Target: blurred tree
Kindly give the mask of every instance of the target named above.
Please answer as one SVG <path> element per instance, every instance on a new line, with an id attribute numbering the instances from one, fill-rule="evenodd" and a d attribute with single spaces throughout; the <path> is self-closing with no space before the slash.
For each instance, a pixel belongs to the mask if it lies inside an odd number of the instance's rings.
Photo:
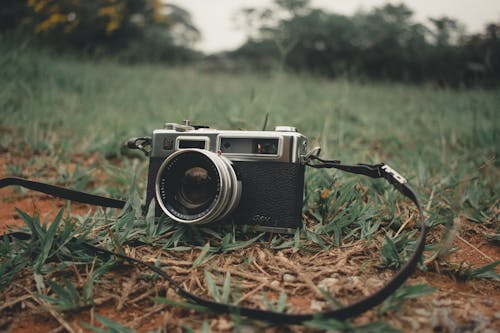
<path id="1" fill-rule="evenodd" d="M 228 55 L 233 58 L 246 60 L 259 65 L 263 61 L 278 63 L 281 69 L 285 68 L 297 71 L 307 71 L 334 77 L 343 75 L 381 79 L 390 79 L 411 82 L 435 81 L 444 84 L 458 85 L 482 82 L 500 82 L 500 57 L 498 25 L 490 25 L 485 33 L 466 37 L 464 26 L 456 20 L 448 17 L 431 18 L 429 27 L 415 21 L 413 11 L 404 4 L 388 4 L 365 11 L 358 12 L 351 16 L 345 16 L 310 7 L 308 0 L 274 0 L 271 6 L 266 8 L 247 8 L 240 12 L 240 25 L 248 31 L 249 38 L 246 44 Z"/>
<path id="2" fill-rule="evenodd" d="M 132 45 L 136 51 L 138 43 L 145 42 L 144 46 L 150 46 L 159 47 L 163 58 L 177 58 L 173 53 L 177 47 L 184 52 L 200 37 L 200 33 L 194 25 L 188 12 L 180 7 L 175 5 L 166 3 L 161 0 L 36 0 L 16 1 L 8 0 L 9 10 L 2 10 L 2 16 L 12 13 L 14 17 L 19 18 L 17 25 L 29 30 L 39 38 L 60 49 L 72 48 L 81 51 L 101 52 L 110 53 L 122 52 Z M 13 28 L 13 24 L 5 24 L 1 26 L 3 31 Z M 151 50 L 145 50 L 143 56 L 148 56 Z M 142 55 L 136 54 L 137 59 Z"/>
<path id="3" fill-rule="evenodd" d="M 357 39 L 358 51 L 363 53 L 361 62 L 358 66 L 364 74 L 370 77 L 389 78 L 407 80 L 419 76 L 417 68 L 426 46 L 425 37 L 425 30 L 423 26 L 413 21 L 413 11 L 403 4 L 396 5 L 388 4 L 381 7 L 375 8 L 369 12 L 361 12 L 354 15 L 353 20 L 358 29 Z"/>
<path id="4" fill-rule="evenodd" d="M 461 42 L 463 37 L 465 33 L 465 28 L 457 20 L 447 17 L 442 17 L 438 18 L 430 18 L 429 20 L 432 24 L 430 31 L 434 40 L 434 43 L 438 46 L 443 46 L 456 45 Z"/>
<path id="5" fill-rule="evenodd" d="M 275 0 L 275 5 L 280 9 L 287 11 L 291 17 L 295 17 L 300 15 L 304 15 L 309 9 L 310 0 Z"/>
<path id="6" fill-rule="evenodd" d="M 467 37 L 463 47 L 466 59 L 467 81 L 474 83 L 482 83 L 491 86 L 498 85 L 500 80 L 500 22 L 498 23 L 491 23 L 486 26 L 484 32 L 480 34 L 476 34 Z"/>
<path id="7" fill-rule="evenodd" d="M 293 49 L 291 50 L 286 62 L 289 67 L 296 68 L 300 70 L 307 70 L 327 75 L 340 75 L 348 71 L 346 59 L 353 54 L 353 40 L 355 39 L 357 31 L 351 20 L 342 15 L 332 14 L 327 14 L 320 10 L 314 9 L 304 15 L 294 17 L 287 22 L 283 22 L 283 26 L 289 36 L 289 45 L 293 45 Z"/>
<path id="8" fill-rule="evenodd" d="M 464 58 L 465 55 L 460 44 L 464 37 L 464 28 L 458 21 L 447 17 L 440 17 L 438 18 L 430 18 L 431 25 L 428 30 L 429 40 L 432 45 L 429 45 L 429 51 L 426 60 L 427 69 L 434 80 L 443 84 L 447 82 L 458 82 L 466 80 L 466 62 Z"/>
<path id="9" fill-rule="evenodd" d="M 309 11 L 309 0 L 274 0 L 271 7 L 259 8 L 243 8 L 234 19 L 239 23 L 239 27 L 244 29 L 247 33 L 248 38 L 248 42 L 243 53 L 247 56 L 250 54 L 255 54 L 258 49 L 269 49 L 269 40 L 273 42 L 279 54 L 279 59 L 278 61 L 280 69 L 284 68 L 289 54 L 299 41 L 299 37 L 295 32 L 288 28 L 289 21 L 301 16 L 306 15 Z"/>

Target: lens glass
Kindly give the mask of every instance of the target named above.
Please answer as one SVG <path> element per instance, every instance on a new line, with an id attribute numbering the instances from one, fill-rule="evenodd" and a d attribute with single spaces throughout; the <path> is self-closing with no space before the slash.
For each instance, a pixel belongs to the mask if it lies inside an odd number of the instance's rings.
<path id="1" fill-rule="evenodd" d="M 190 209 L 195 209 L 204 206 L 212 200 L 215 194 L 217 185 L 209 175 L 207 170 L 201 167 L 194 167 L 185 171 L 184 175 L 181 179 L 180 184 L 180 188 L 177 194 L 178 201 L 186 207 Z"/>
<path id="2" fill-rule="evenodd" d="M 203 216 L 214 204 L 220 192 L 219 174 L 216 167 L 210 159 L 203 154 L 196 152 L 186 152 L 178 155 L 170 161 L 163 169 L 159 179 L 159 194 L 163 204 L 170 212 L 179 218 L 186 220 L 193 220 Z"/>

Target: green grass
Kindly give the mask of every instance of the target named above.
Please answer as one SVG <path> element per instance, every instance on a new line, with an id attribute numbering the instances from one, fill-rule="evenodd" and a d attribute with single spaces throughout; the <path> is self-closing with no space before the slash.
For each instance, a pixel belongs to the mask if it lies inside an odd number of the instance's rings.
<path id="1" fill-rule="evenodd" d="M 53 56 L 45 52 L 36 52 L 28 46 L 0 45 L 0 148 L 12 151 L 44 152 L 52 156 L 47 165 L 58 165 L 72 154 L 98 152 L 110 157 L 120 155 L 120 145 L 131 136 L 149 135 L 154 128 L 161 128 L 164 122 L 178 122 L 185 119 L 223 129 L 261 129 L 267 113 L 270 128 L 276 125 L 293 125 L 310 138 L 310 146 L 321 145 L 324 157 L 351 162 L 386 162 L 406 176 L 422 198 L 429 211 L 429 223 L 450 225 L 455 217 L 461 214 L 479 223 L 495 223 L 492 207 L 498 201 L 499 182 L 500 123 L 497 118 L 500 107 L 500 90 L 456 90 L 426 86 L 413 86 L 390 83 L 366 83 L 341 80 L 331 81 L 310 77 L 273 73 L 267 76 L 248 73 L 207 73 L 195 66 L 188 68 L 168 68 L 157 65 L 124 66 L 110 61 L 93 62 Z M 348 183 L 335 181 L 321 172 L 311 171 L 308 177 L 305 206 L 317 205 L 316 215 L 319 221 L 336 219 L 341 222 L 319 227 L 317 232 L 335 232 L 335 245 L 340 245 L 340 235 L 349 231 L 359 233 L 366 238 L 378 228 L 377 224 L 356 223 L 377 212 L 375 207 L 355 207 L 348 211 L 343 210 L 343 202 L 361 199 L 359 194 L 347 191 L 357 183 L 369 185 L 379 194 L 384 187 L 380 182 L 357 178 Z M 108 187 L 95 190 L 116 196 L 127 191 L 138 167 L 125 160 L 126 173 L 108 165 L 93 165 L 94 169 L 100 168 L 110 175 L 121 191 Z M 94 178 L 81 167 L 71 171 L 61 165 L 57 182 L 83 188 Z M 317 199 L 316 188 L 327 188 L 329 184 L 336 186 L 327 200 Z M 396 195 L 383 194 L 392 203 L 391 218 L 397 220 L 395 209 Z M 8 166 L 9 173 L 30 176 L 15 166 Z M 145 176 L 146 164 L 144 160 L 139 174 Z M 145 179 L 140 178 L 137 186 L 143 190 Z M 29 163 L 41 163 L 35 155 Z"/>
<path id="2" fill-rule="evenodd" d="M 205 73 L 195 68 L 169 68 L 146 65 L 127 67 L 110 62 L 92 63 L 34 53 L 29 49 L 3 50 L 1 58 L 0 109 L 3 126 L 15 127 L 27 143 L 36 148 L 58 146 L 66 151 L 115 150 L 130 135 L 147 134 L 167 121 L 179 121 L 186 119 L 222 128 L 261 129 L 266 113 L 270 114 L 270 125 L 285 124 L 295 125 L 312 139 L 317 139 L 327 155 L 374 160 L 381 154 L 402 156 L 398 159 L 407 161 L 410 154 L 412 162 L 423 160 L 441 164 L 451 162 L 458 155 L 474 150 L 478 159 L 484 158 L 485 151 L 498 154 L 499 125 L 496 116 L 500 103 L 499 91 L 438 89 L 431 86 L 418 87 L 387 83 L 367 84 L 344 81 L 327 81 L 305 76 L 273 75 L 268 77 L 249 74 L 234 75 L 230 74 Z"/>
<path id="3" fill-rule="evenodd" d="M 389 83 L 364 83 L 340 80 L 328 81 L 306 76 L 279 74 L 260 76 L 253 74 L 206 73 L 196 68 L 171 68 L 144 65 L 128 67 L 111 62 L 82 61 L 35 52 L 28 47 L 9 47 L 3 44 L 0 48 L 0 107 L 1 145 L 14 151 L 26 146 L 32 151 L 43 151 L 62 156 L 73 153 L 101 152 L 109 156 L 119 154 L 121 144 L 130 136 L 147 135 L 167 121 L 176 122 L 186 119 L 224 129 L 261 129 L 266 113 L 270 115 L 270 127 L 281 124 L 296 126 L 311 139 L 311 145 L 321 144 L 324 156 L 355 162 L 387 162 L 410 178 L 412 184 L 435 192 L 435 197 L 452 188 L 456 189 L 447 203 L 454 207 L 469 206 L 475 209 L 471 214 L 481 219 L 480 211 L 493 201 L 493 193 L 499 193 L 497 186 L 500 124 L 498 117 L 500 94 L 498 90 L 455 90 L 424 86 L 419 87 Z"/>
<path id="4" fill-rule="evenodd" d="M 329 81 L 311 77 L 274 73 L 267 76 L 248 73 L 233 74 L 205 72 L 195 66 L 188 68 L 170 68 L 149 65 L 123 66 L 110 61 L 92 62 L 37 53 L 28 47 L 10 47 L 0 44 L 0 151 L 34 155 L 27 164 L 56 165 L 60 183 L 84 189 L 94 178 L 83 166 L 71 170 L 66 166 L 57 166 L 76 153 L 86 155 L 97 152 L 109 157 L 121 156 L 120 145 L 132 136 L 148 135 L 165 122 L 178 122 L 185 119 L 223 129 L 260 129 L 269 113 L 269 129 L 278 124 L 295 126 L 310 139 L 311 146 L 321 145 L 324 157 L 351 162 L 386 162 L 407 177 L 426 206 L 430 224 L 450 226 L 459 214 L 489 228 L 484 237 L 497 237 L 500 229 L 495 210 L 498 205 L 499 178 L 500 90 L 455 90 L 430 86 L 413 86 L 390 83 L 367 83 L 341 80 Z M 0 290 L 5 289 L 22 267 L 31 266 L 42 298 L 66 311 L 91 304 L 94 279 L 103 272 L 98 268 L 88 279 L 88 286 L 79 291 L 68 280 L 47 280 L 45 274 L 63 270 L 57 263 L 68 265 L 76 258 L 83 265 L 90 265 L 93 259 L 80 246 L 69 241 L 72 236 L 82 241 L 95 226 L 99 230 L 93 238 L 94 242 L 119 251 L 129 241 L 134 240 L 168 250 L 183 251 L 196 247 L 201 252 L 193 264 L 195 268 L 212 260 L 217 254 L 240 250 L 256 242 L 265 242 L 263 235 L 253 233 L 242 236 L 242 231 L 224 227 L 212 229 L 173 225 L 169 222 L 155 223 L 153 216 L 140 217 L 140 197 L 133 191 L 143 189 L 146 179 L 137 179 L 137 188 L 133 187 L 133 172 L 140 169 L 143 176 L 147 167 L 145 159 L 140 167 L 124 157 L 122 161 L 123 170 L 109 164 L 92 166 L 101 169 L 119 189 L 102 187 L 95 191 L 114 196 L 130 191 L 128 206 L 120 216 L 113 217 L 102 211 L 74 226 L 60 214 L 50 226 L 41 224 L 38 218 L 20 214 L 34 236 L 30 244 L 0 242 L 0 251 L 5 257 L 0 263 Z M 381 182 L 329 172 L 308 171 L 305 206 L 319 223 L 310 230 L 300 230 L 292 237 L 275 236 L 267 241 L 271 249 L 309 250 L 311 243 L 318 248 L 337 247 L 357 239 L 370 240 L 382 229 L 385 233 L 385 242 L 381 251 L 381 267 L 399 267 L 414 247 L 413 231 L 396 233 L 406 218 L 396 205 L 400 197 Z M 231 275 L 219 276 L 223 283 L 217 286 L 210 272 L 204 276 L 214 299 L 230 300 Z M 399 301 L 429 291 L 423 287 L 413 292 L 410 287 L 385 305 L 389 309 L 399 307 Z M 310 327 L 351 330 L 350 324 L 333 321 L 309 322 Z M 492 266 L 464 272 L 468 278 L 491 277 Z M 13 164 L 5 169 L 13 175 L 32 176 Z M 365 195 L 358 191 L 360 185 L 368 190 L 373 200 L 364 205 Z M 283 310 L 286 298 L 271 306 Z M 120 325 L 98 318 L 104 326 Z M 97 265 L 106 271 L 110 265 L 103 262 Z M 38 153 L 47 154 L 42 162 L 38 161 Z M 372 323 L 383 330 L 385 323 Z"/>

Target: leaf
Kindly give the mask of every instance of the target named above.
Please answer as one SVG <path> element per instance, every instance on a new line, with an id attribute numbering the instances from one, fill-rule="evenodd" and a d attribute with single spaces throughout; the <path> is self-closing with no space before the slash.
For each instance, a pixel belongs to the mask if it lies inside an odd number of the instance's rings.
<path id="1" fill-rule="evenodd" d="M 219 292 L 218 288 L 211 275 L 208 271 L 205 271 L 205 277 L 207 284 L 208 289 L 210 292 L 213 298 L 218 302 L 222 301 L 221 300 L 221 296 Z"/>
<path id="2" fill-rule="evenodd" d="M 495 268 L 500 264 L 500 259 L 499 261 L 495 261 L 491 263 L 471 271 L 466 274 L 468 278 L 482 278 L 491 279 L 496 281 L 500 281 L 500 274 L 499 274 L 495 272 Z"/>
<path id="3" fill-rule="evenodd" d="M 204 306 L 197 304 L 185 302 L 180 302 L 172 300 L 167 299 L 163 297 L 156 297 L 152 299 L 155 301 L 155 302 L 165 304 L 165 305 L 178 307 L 186 309 L 193 310 L 201 312 L 206 312 L 210 311 L 210 309 Z"/>
<path id="4" fill-rule="evenodd" d="M 313 242 L 318 245 L 321 249 L 327 249 L 329 248 L 325 243 L 320 237 L 319 235 L 312 231 L 306 230 L 306 233 L 307 239 Z"/>
<path id="5" fill-rule="evenodd" d="M 311 328 L 335 332 L 364 333 L 401 333 L 401 331 L 393 327 L 389 324 L 384 322 L 375 322 L 360 326 L 354 326 L 346 321 L 342 321 L 331 319 L 316 318 L 310 321 L 305 322 L 304 325 Z"/>
<path id="6" fill-rule="evenodd" d="M 200 254 L 193 263 L 193 267 L 196 268 L 200 266 L 208 261 L 213 257 L 210 253 L 214 249 L 211 247 L 209 242 L 207 242 L 200 253 Z"/>
<path id="7" fill-rule="evenodd" d="M 200 228 L 200 230 L 209 235 L 214 237 L 219 240 L 222 240 L 222 237 L 214 230 L 210 228 Z"/>
<path id="8" fill-rule="evenodd" d="M 195 330 L 194 330 L 186 324 L 185 323 L 181 325 L 182 328 L 184 332 L 189 333 L 195 333 Z"/>
<path id="9" fill-rule="evenodd" d="M 421 297 L 429 294 L 434 292 L 435 288 L 430 287 L 426 284 L 418 284 L 416 285 L 404 285 L 396 290 L 392 295 L 383 302 L 380 308 L 379 313 L 383 314 L 389 311 L 396 311 L 400 310 L 402 305 L 406 300 Z"/>
<path id="10" fill-rule="evenodd" d="M 67 279 L 65 277 L 63 281 L 64 285 L 59 285 L 57 282 L 50 280 L 47 281 L 52 291 L 57 297 L 52 298 L 52 301 L 48 301 L 56 306 L 59 311 L 65 311 L 74 310 L 80 308 L 83 304 L 82 304 L 80 295 L 78 291 L 72 283 Z"/>
<path id="11" fill-rule="evenodd" d="M 82 297 L 84 301 L 89 303 L 93 303 L 93 286 L 95 282 L 98 278 L 99 277 L 111 268 L 114 264 L 114 260 L 110 260 L 104 264 L 97 269 L 92 272 L 87 279 L 83 287 L 82 296 Z"/>
<path id="12" fill-rule="evenodd" d="M 9 286 L 16 274 L 25 268 L 28 263 L 27 261 L 23 259 L 18 257 L 9 258 L 4 261 L 0 263 L 0 292 Z"/>
<path id="13" fill-rule="evenodd" d="M 0 244 L 0 255 L 2 258 L 6 256 L 13 251 L 9 237 L 5 234 L 4 234 L 1 239 Z M 1 273 L 0 275 L 1 277 Z"/>
<path id="14" fill-rule="evenodd" d="M 44 280 L 42 275 L 36 272 L 34 272 L 34 278 L 36 286 L 38 293 L 41 293 L 45 288 Z"/>
<path id="15" fill-rule="evenodd" d="M 265 235 L 265 231 L 257 236 L 249 240 L 245 241 L 241 241 L 222 245 L 222 251 L 224 252 L 228 252 L 241 249 L 249 246 L 255 242 L 259 239 L 264 235 Z"/>
<path id="16" fill-rule="evenodd" d="M 224 249 L 228 247 L 232 244 L 232 240 L 233 236 L 231 233 L 227 233 L 222 237 L 221 244 L 221 248 Z"/>
<path id="17" fill-rule="evenodd" d="M 76 288 L 68 279 L 64 278 L 63 280 L 67 291 L 68 296 L 69 294 L 69 299 L 71 302 L 71 304 L 73 304 L 76 306 L 78 306 L 80 302 L 80 295 L 77 289 Z"/>
<path id="18" fill-rule="evenodd" d="M 156 209 L 155 199 L 153 198 L 150 203 L 148 209 L 145 219 L 146 225 L 146 236 L 149 241 L 152 241 L 152 238 L 156 236 L 155 214 L 155 207 Z"/>
<path id="19" fill-rule="evenodd" d="M 396 246 L 392 239 L 387 235 L 385 235 L 385 241 L 381 252 L 382 262 L 383 263 L 385 267 L 392 267 L 396 268 L 399 267 L 400 263 L 400 259 L 398 251 Z"/>
<path id="20" fill-rule="evenodd" d="M 231 276 L 230 272 L 227 272 L 224 281 L 222 291 L 221 301 L 226 304 L 229 303 L 229 298 L 231 291 Z"/>
<path id="21" fill-rule="evenodd" d="M 287 293 L 281 292 L 280 294 L 276 308 L 276 311 L 279 312 L 284 312 L 284 311 L 286 308 Z"/>
<path id="22" fill-rule="evenodd" d="M 341 321 L 333 319 L 326 319 L 319 318 L 309 321 L 305 322 L 304 325 L 311 328 L 325 330 L 334 330 L 342 332 L 347 331 L 351 329 L 351 325 L 348 323 Z"/>
<path id="23" fill-rule="evenodd" d="M 181 239 L 183 239 L 188 229 L 184 226 L 178 226 L 178 228 L 167 241 L 163 247 L 164 250 L 168 249 L 172 244 L 174 247 L 178 247 L 178 243 L 179 243 Z"/>
<path id="24" fill-rule="evenodd" d="M 201 332 L 204 333 L 210 333 L 210 329 L 209 324 L 205 319 L 202 324 Z"/>
<path id="25" fill-rule="evenodd" d="M 45 233 L 41 227 L 38 218 L 35 218 L 30 216 L 21 210 L 17 208 L 16 209 L 16 210 L 30 230 L 33 238 L 35 239 L 39 239 L 44 238 Z"/>
<path id="26" fill-rule="evenodd" d="M 300 232 L 301 232 L 300 228 L 297 228 L 294 235 L 294 241 L 293 252 L 295 253 L 300 250 L 301 244 Z"/>
<path id="27" fill-rule="evenodd" d="M 43 244 L 42 251 L 38 258 L 37 257 L 37 262 L 34 267 L 35 269 L 39 269 L 43 264 L 49 256 L 54 240 L 57 229 L 62 218 L 63 213 L 65 208 L 61 208 L 58 213 L 54 220 L 49 227 L 47 231 L 43 240 Z"/>
<path id="28" fill-rule="evenodd" d="M 82 326 L 83 326 L 95 332 L 100 333 L 134 333 L 134 331 L 133 330 L 114 321 L 110 319 L 97 314 L 95 316 L 98 321 L 107 329 L 100 328 L 96 326 L 89 324 L 90 323 L 81 322 Z"/>

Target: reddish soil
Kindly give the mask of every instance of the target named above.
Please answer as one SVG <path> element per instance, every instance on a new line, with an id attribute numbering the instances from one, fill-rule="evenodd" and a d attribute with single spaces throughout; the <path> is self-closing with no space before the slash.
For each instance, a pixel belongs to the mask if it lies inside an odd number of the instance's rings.
<path id="1" fill-rule="evenodd" d="M 474 267 L 478 267 L 483 266 L 492 262 L 500 260 L 500 250 L 499 246 L 495 246 L 484 237 L 484 228 L 474 222 L 469 221 L 465 218 L 460 218 L 461 230 L 460 234 L 456 238 L 453 244 L 455 249 L 450 255 L 450 262 L 461 264 L 462 263 L 469 264 Z M 500 272 L 500 266 L 497 266 L 497 272 Z"/>
<path id="2" fill-rule="evenodd" d="M 14 226 L 21 226 L 25 225 L 16 209 L 18 209 L 26 213 L 31 216 L 38 215 L 42 223 L 48 223 L 54 219 L 60 209 L 67 206 L 67 201 L 62 199 L 57 199 L 47 195 L 30 193 L 28 194 L 20 194 L 16 193 L 10 188 L 0 189 L 0 198 L 11 198 L 2 202 L 1 201 L 0 214 L 0 233 L 4 233 Z M 71 214 L 80 215 L 91 213 L 93 208 L 83 204 L 76 203 L 72 203 L 70 207 L 71 211 Z"/>
<path id="3" fill-rule="evenodd" d="M 20 226 L 25 225 L 16 210 L 16 208 L 32 216 L 36 214 L 39 216 L 42 223 L 51 221 L 62 207 L 67 207 L 67 200 L 59 199 L 50 196 L 31 191 L 26 191 L 18 187 L 7 187 L 0 189 L 0 233 L 7 232 L 9 227 Z M 16 165 L 23 169 L 23 174 L 30 174 L 30 169 L 26 167 L 29 154 L 14 154 L 6 152 L 0 155 L 0 178 L 11 176 L 8 172 L 8 166 L 12 167 Z M 70 209 L 72 214 L 83 215 L 92 211 L 96 207 L 77 203 L 72 203 Z M 96 156 L 92 155 L 84 160 L 79 156 L 75 156 L 73 161 L 62 167 L 67 167 L 69 171 L 73 171 L 77 164 L 76 160 L 82 160 L 82 165 L 89 165 L 95 161 Z M 48 169 L 44 164 L 38 167 Z M 39 160 L 51 158 L 43 156 Z M 49 170 L 49 174 L 54 173 L 54 170 Z M 34 179 L 37 180 L 51 182 L 46 180 Z M 49 180 L 53 177 L 48 176 Z"/>

